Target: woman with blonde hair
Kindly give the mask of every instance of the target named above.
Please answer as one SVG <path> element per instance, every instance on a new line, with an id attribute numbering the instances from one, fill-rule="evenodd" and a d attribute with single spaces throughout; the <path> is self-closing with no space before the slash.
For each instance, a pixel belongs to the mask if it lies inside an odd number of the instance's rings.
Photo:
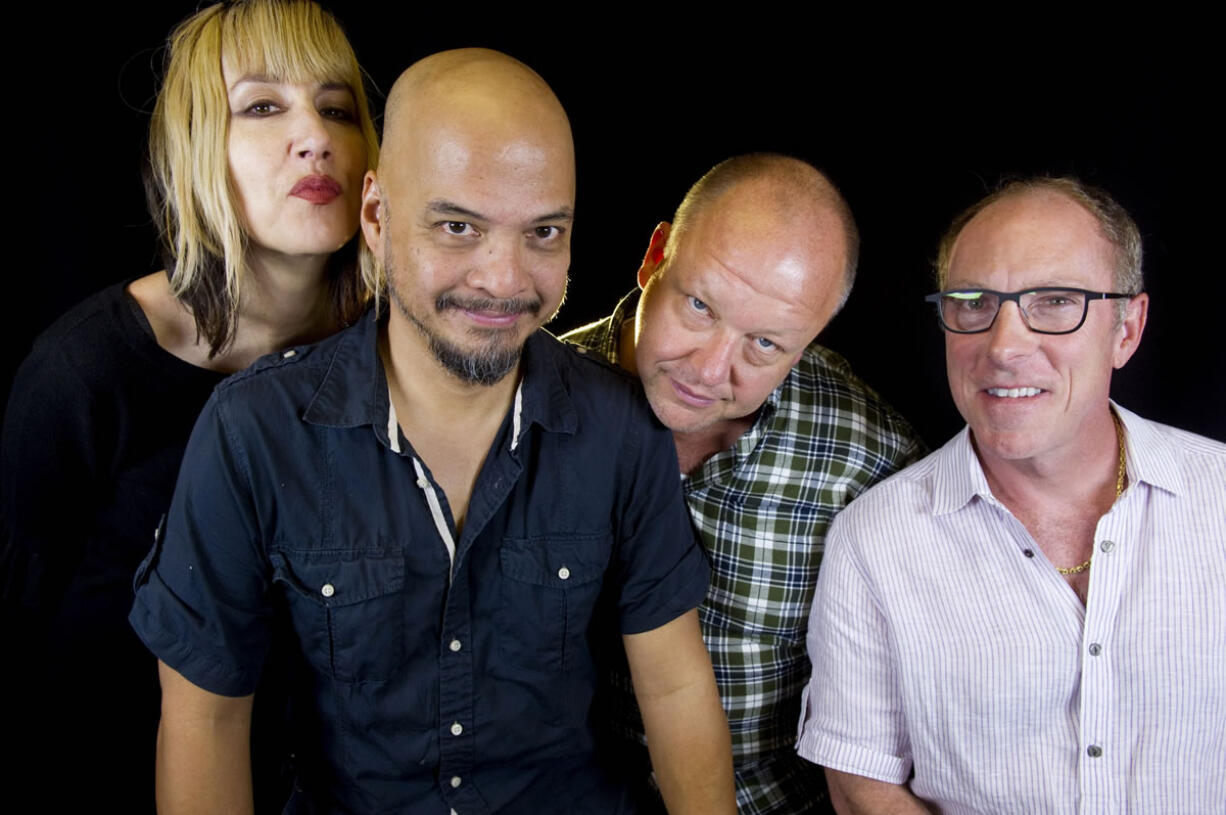
<path id="1" fill-rule="evenodd" d="M 47 786 L 39 795 L 40 808 L 59 811 L 73 801 L 151 812 L 158 696 L 155 661 L 127 626 L 133 572 L 147 552 L 169 499 L 189 432 L 210 391 L 221 379 L 273 351 L 291 361 L 293 346 L 316 341 L 355 321 L 365 309 L 369 263 L 356 232 L 363 176 L 377 161 L 377 141 L 356 56 L 335 18 L 309 0 L 242 0 L 205 7 L 181 23 L 169 37 L 165 74 L 150 124 L 147 190 L 152 214 L 162 239 L 166 270 L 105 289 L 69 311 L 41 335 L 16 376 L 6 414 L 2 441 L 0 579 L 6 616 L 16 621 L 29 700 L 38 724 L 27 759 L 71 782 Z"/>

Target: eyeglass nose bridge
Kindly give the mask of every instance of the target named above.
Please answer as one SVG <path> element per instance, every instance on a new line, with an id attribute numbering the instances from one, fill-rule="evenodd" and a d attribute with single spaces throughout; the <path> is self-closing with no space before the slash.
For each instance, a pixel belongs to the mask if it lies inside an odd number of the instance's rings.
<path id="1" fill-rule="evenodd" d="M 1020 318 L 1027 329 L 1032 332 L 1041 333 L 1031 323 L 1026 309 L 1022 306 L 1021 299 L 1024 294 L 1028 294 L 1031 292 L 990 292 L 996 299 L 996 307 L 991 319 L 983 331 L 988 331 L 992 329 L 999 318 L 1001 310 L 1006 302 L 1012 302 L 1016 305 Z"/>

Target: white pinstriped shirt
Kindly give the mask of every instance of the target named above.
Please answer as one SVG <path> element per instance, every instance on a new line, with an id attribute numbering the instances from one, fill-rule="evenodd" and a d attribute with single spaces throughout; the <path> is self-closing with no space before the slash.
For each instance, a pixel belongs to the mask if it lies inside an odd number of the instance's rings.
<path id="1" fill-rule="evenodd" d="M 866 492 L 834 520 L 829 536 L 807 636 L 814 671 L 807 690 L 797 752 L 818 764 L 892 783 L 910 782 L 911 791 L 946 813 L 1077 813 L 1081 815 L 1198 815 L 1226 813 L 1226 444 L 1145 420 L 1116 406 L 1125 427 L 1129 486 L 1096 527 L 1087 605 L 1083 606 L 1022 526 L 992 495 L 965 430 L 931 456 Z"/>

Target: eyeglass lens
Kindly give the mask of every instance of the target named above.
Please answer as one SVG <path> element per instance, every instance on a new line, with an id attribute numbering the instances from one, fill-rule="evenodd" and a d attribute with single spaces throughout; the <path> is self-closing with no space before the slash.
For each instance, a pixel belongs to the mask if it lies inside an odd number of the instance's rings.
<path id="1" fill-rule="evenodd" d="M 1075 290 L 1046 290 L 1037 292 L 1023 292 L 1016 298 L 1024 319 L 1032 329 L 1045 332 L 1066 332 L 1076 329 L 1084 317 L 1086 309 L 1086 294 Z M 944 324 L 957 331 L 972 332 L 985 330 L 993 324 L 1003 299 L 994 293 L 985 291 L 946 292 L 941 298 L 941 316 Z"/>

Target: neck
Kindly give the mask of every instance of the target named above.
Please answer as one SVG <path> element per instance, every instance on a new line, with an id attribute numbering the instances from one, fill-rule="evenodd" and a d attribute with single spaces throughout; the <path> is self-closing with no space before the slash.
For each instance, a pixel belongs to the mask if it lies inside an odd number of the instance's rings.
<path id="1" fill-rule="evenodd" d="M 1060 507 L 1076 509 L 1099 517 L 1110 509 L 1117 496 L 1120 453 L 1120 447 L 1112 414 L 1107 407 L 1107 422 L 1097 422 L 1080 436 L 1075 448 L 1024 459 L 1002 459 L 986 455 L 976 446 L 976 452 L 993 494 L 1019 517 L 1031 510 L 1047 507 Z"/>
<path id="2" fill-rule="evenodd" d="M 519 380 L 520 369 L 518 365 L 497 383 L 488 386 L 466 382 L 442 366 L 430 349 L 427 341 L 418 329 L 397 313 L 393 304 L 392 313 L 381 331 L 380 350 L 392 392 L 403 402 L 404 412 L 400 421 L 438 428 L 467 424 L 475 420 L 500 422 L 512 403 Z M 402 413 L 401 404 L 397 404 L 398 416 Z"/>
<path id="3" fill-rule="evenodd" d="M 222 364 L 235 370 L 244 368 L 260 356 L 293 345 L 317 341 L 340 329 L 332 309 L 326 278 L 327 256 L 295 258 L 252 252 L 247 259 L 247 272 L 242 285 L 234 341 L 221 355 Z"/>
<path id="4" fill-rule="evenodd" d="M 673 432 L 681 473 L 692 474 L 714 455 L 733 446 L 741 436 L 751 428 L 757 416 L 756 412 L 745 417 L 721 421 L 708 427 L 692 432 Z"/>

